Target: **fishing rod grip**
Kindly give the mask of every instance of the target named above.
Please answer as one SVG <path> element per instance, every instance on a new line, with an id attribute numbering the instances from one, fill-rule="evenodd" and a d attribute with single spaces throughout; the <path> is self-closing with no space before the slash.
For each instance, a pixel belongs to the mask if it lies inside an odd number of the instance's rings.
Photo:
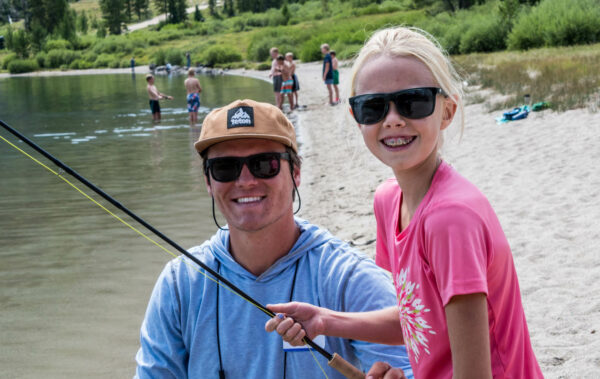
<path id="1" fill-rule="evenodd" d="M 336 353 L 334 353 L 331 360 L 328 363 L 328 365 L 336 370 L 348 379 L 365 379 L 366 374 L 351 364 Z"/>

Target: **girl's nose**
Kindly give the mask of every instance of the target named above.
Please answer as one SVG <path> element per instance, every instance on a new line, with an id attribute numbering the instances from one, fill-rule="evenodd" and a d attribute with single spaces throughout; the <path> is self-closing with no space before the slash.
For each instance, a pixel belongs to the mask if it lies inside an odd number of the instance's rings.
<path id="1" fill-rule="evenodd" d="M 406 122 L 404 118 L 398 113 L 396 106 L 393 101 L 388 104 L 388 112 L 384 118 L 383 123 L 383 127 L 402 127 L 406 126 Z"/>

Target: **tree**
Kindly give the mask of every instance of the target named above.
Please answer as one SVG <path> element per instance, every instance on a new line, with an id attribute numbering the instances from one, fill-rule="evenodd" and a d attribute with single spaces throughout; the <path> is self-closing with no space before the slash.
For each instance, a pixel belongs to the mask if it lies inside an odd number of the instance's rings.
<path id="1" fill-rule="evenodd" d="M 77 37 L 76 32 L 76 15 L 75 10 L 67 9 L 62 19 L 59 23 L 56 30 L 60 37 L 71 42 L 75 41 Z"/>
<path id="2" fill-rule="evenodd" d="M 110 34 L 121 34 L 121 33 L 125 18 L 123 4 L 124 6 L 123 0 L 100 0 L 100 5 L 105 26 L 106 26 Z"/>
<path id="3" fill-rule="evenodd" d="M 149 10 L 149 0 L 133 0 L 133 2 L 134 10 L 139 20 L 142 18 L 142 14 L 147 14 Z"/>
<path id="4" fill-rule="evenodd" d="M 197 4 L 195 7 L 194 18 L 194 20 L 198 22 L 203 22 L 204 20 L 204 18 Z"/>
<path id="5" fill-rule="evenodd" d="M 208 0 L 208 4 L 209 10 L 210 15 L 214 17 L 217 15 L 216 8 L 216 0 Z"/>
<path id="6" fill-rule="evenodd" d="M 77 29 L 83 34 L 87 34 L 87 33 L 89 29 L 89 23 L 87 15 L 85 11 L 82 11 L 78 18 L 77 25 Z"/>

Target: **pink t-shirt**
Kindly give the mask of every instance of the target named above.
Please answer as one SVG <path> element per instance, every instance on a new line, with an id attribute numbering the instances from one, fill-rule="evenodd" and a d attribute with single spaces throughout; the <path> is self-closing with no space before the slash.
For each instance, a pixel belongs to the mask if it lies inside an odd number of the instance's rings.
<path id="1" fill-rule="evenodd" d="M 492 371 L 494 378 L 541 378 L 542 374 L 532 349 L 521 300 L 517 277 L 509 245 L 493 209 L 482 193 L 446 163 L 442 162 L 435 174 L 430 188 L 415 213 L 409 225 L 403 232 L 399 233 L 399 214 L 402 194 L 396 179 L 390 179 L 380 185 L 376 192 L 374 208 L 377 222 L 377 241 L 376 264 L 392 272 L 398 297 L 400 321 L 415 378 L 452 378 L 452 359 L 444 308 L 455 295 L 482 293 L 487 295 Z"/>

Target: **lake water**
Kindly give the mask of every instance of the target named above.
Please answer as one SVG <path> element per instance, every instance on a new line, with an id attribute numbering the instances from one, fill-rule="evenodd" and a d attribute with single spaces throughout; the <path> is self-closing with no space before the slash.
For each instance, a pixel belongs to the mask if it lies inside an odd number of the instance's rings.
<path id="1" fill-rule="evenodd" d="M 171 256 L 141 237 L 96 206 L 57 177 L 0 140 L 0 378 L 124 378 L 133 376 L 140 327 L 151 290 L 160 271 Z M 157 77 L 156 84 L 160 91 L 175 97 L 173 101 L 161 101 L 163 121 L 159 124 L 152 124 L 143 75 L 120 74 L 58 77 L 29 77 L 0 79 L 0 119 L 23 133 L 182 246 L 189 247 L 201 243 L 217 229 L 212 220 L 210 199 L 205 191 L 200 159 L 192 146 L 201 129 L 188 125 L 183 76 Z M 203 88 L 200 120 L 212 109 L 242 97 L 271 102 L 272 92 L 268 83 L 254 79 L 228 76 L 200 77 Z M 53 165 L 0 127 L 0 135 L 55 169 Z M 120 216 L 139 226 L 68 175 L 68 179 Z"/>

